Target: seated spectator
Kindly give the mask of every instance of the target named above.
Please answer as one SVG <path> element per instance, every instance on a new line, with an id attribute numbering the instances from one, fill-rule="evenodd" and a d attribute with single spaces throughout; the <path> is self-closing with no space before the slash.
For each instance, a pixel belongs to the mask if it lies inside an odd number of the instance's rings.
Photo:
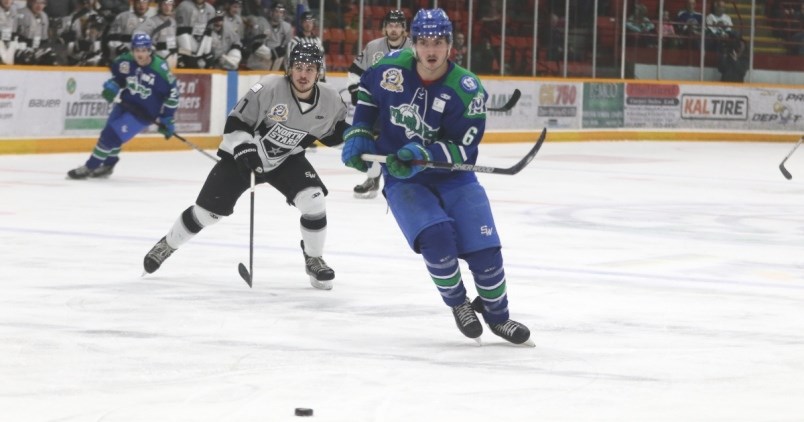
<path id="1" fill-rule="evenodd" d="M 135 29 L 134 33 L 143 33 L 147 34 L 151 37 L 156 54 L 167 62 L 171 69 L 176 68 L 178 63 L 177 32 L 177 25 L 174 15 L 174 0 L 157 0 L 157 14 L 146 19 L 146 21 Z"/>
<path id="2" fill-rule="evenodd" d="M 678 46 L 678 41 L 677 36 L 673 22 L 670 19 L 670 15 L 668 10 L 664 10 L 663 15 L 662 21 L 662 26 L 663 46 L 666 48 L 673 48 Z"/>
<path id="3" fill-rule="evenodd" d="M 258 16 L 252 20 L 252 25 L 246 29 L 250 53 L 246 65 L 250 70 L 280 70 L 283 66 L 288 44 L 293 37 L 293 30 L 291 25 L 285 21 L 286 10 L 283 3 L 277 1 L 270 8 L 270 21 Z"/>
<path id="4" fill-rule="evenodd" d="M 480 45 L 473 51 L 471 71 L 477 74 L 491 74 L 493 71 L 493 62 L 498 59 L 499 55 L 493 47 L 489 38 L 488 37 L 484 37 Z"/>
<path id="5" fill-rule="evenodd" d="M 111 59 L 129 50 L 131 39 L 135 29 L 144 23 L 147 19 L 147 13 L 149 9 L 150 0 L 133 0 L 133 9 L 125 11 L 116 15 L 110 25 L 107 37 L 107 46 L 110 58 Z"/>
<path id="6" fill-rule="evenodd" d="M 240 37 L 236 34 L 231 26 L 224 24 L 224 11 L 219 11 L 218 15 L 210 20 L 208 24 L 211 31 L 211 47 L 210 51 L 203 59 L 204 68 L 216 68 L 228 70 L 238 70 L 242 57 L 242 47 Z"/>
<path id="7" fill-rule="evenodd" d="M 696 0 L 688 0 L 685 8 L 678 12 L 675 20 L 678 22 L 677 33 L 681 35 L 694 36 L 699 36 L 701 33 L 701 27 L 703 19 L 702 14 L 696 11 L 695 10 Z"/>
<path id="8" fill-rule="evenodd" d="M 721 0 L 716 0 L 712 7 L 712 12 L 706 16 L 706 26 L 707 34 L 718 40 L 725 40 L 729 38 L 729 34 L 733 31 L 733 24 L 729 15 L 725 13 L 725 3 Z"/>
<path id="9" fill-rule="evenodd" d="M 56 63 L 56 57 L 49 39 L 49 20 L 48 15 L 43 11 L 47 0 L 27 0 L 27 7 L 18 10 L 18 19 L 19 25 L 18 30 L 19 40 L 15 55 L 15 64 L 23 64 L 52 65 Z"/>
<path id="10" fill-rule="evenodd" d="M 91 14 L 82 26 L 82 31 L 77 38 L 67 44 L 66 55 L 68 64 L 78 66 L 100 66 L 105 64 L 101 38 L 107 26 L 106 19 L 99 14 Z"/>
<path id="11" fill-rule="evenodd" d="M 465 42 L 465 37 L 463 33 L 459 32 L 454 34 L 454 40 L 452 48 L 450 54 L 450 60 L 463 67 L 467 67 L 467 60 L 468 48 Z"/>
<path id="12" fill-rule="evenodd" d="M 0 0 L 0 64 L 4 64 L 13 65 L 17 44 L 16 40 L 18 27 L 17 10 L 13 0 Z"/>
<path id="13" fill-rule="evenodd" d="M 211 53 L 211 30 L 208 26 L 208 22 L 217 15 L 214 7 L 203 0 L 186 0 L 179 3 L 175 10 L 175 18 L 177 26 L 178 62 L 178 68 L 205 68 L 204 57 Z"/>
<path id="14" fill-rule="evenodd" d="M 626 30 L 632 33 L 639 34 L 654 34 L 655 26 L 653 23 L 647 16 L 647 8 L 645 5 L 637 3 L 634 7 L 634 14 L 628 17 L 626 24 Z M 650 36 L 637 38 L 639 46 L 655 45 L 654 39 Z"/>
<path id="15" fill-rule="evenodd" d="M 224 25 L 229 27 L 231 31 L 235 33 L 239 37 L 241 44 L 245 35 L 245 24 L 242 15 L 242 0 L 223 0 L 223 7 L 225 11 L 224 20 Z"/>

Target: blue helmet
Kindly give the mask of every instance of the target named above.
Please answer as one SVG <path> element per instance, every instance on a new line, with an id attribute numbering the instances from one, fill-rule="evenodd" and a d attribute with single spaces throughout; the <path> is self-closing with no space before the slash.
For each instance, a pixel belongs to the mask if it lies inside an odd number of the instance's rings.
<path id="1" fill-rule="evenodd" d="M 411 35 L 414 42 L 419 37 L 445 37 L 451 42 L 453 28 L 452 24 L 444 10 L 439 7 L 434 9 L 419 9 L 411 24 Z"/>
<path id="2" fill-rule="evenodd" d="M 131 45 L 131 49 L 133 50 L 137 48 L 146 48 L 150 49 L 152 46 L 152 41 L 150 36 L 144 33 L 138 33 L 132 36 Z"/>

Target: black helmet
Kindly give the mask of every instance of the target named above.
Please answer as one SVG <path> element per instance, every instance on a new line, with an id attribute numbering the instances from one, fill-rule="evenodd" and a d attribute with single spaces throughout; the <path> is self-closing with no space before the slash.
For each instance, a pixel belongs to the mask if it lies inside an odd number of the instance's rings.
<path id="1" fill-rule="evenodd" d="M 316 19 L 314 14 L 310 11 L 304 11 L 300 16 L 300 21 L 310 20 L 314 20 Z"/>
<path id="2" fill-rule="evenodd" d="M 298 43 L 290 53 L 288 71 L 298 62 L 309 63 L 313 63 L 317 65 L 317 69 L 320 71 L 323 65 L 323 54 L 317 45 L 310 43 Z"/>
<path id="3" fill-rule="evenodd" d="M 406 19 L 405 15 L 403 11 L 398 9 L 388 11 L 382 22 L 383 29 L 388 23 L 392 22 L 401 23 L 404 29 L 406 26 Z"/>

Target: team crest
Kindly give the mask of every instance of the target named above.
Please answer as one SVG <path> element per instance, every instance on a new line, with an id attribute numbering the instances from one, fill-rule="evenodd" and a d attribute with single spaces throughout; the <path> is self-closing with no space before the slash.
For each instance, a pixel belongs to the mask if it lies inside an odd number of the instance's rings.
<path id="1" fill-rule="evenodd" d="M 288 120 L 288 108 L 286 104 L 277 104 L 270 110 L 267 117 L 274 121 L 279 122 L 284 122 Z"/>
<path id="2" fill-rule="evenodd" d="M 477 92 L 479 86 L 477 81 L 474 77 L 466 75 L 461 78 L 460 84 L 463 90 L 469 93 Z"/>
<path id="3" fill-rule="evenodd" d="M 486 113 L 486 108 L 484 96 L 481 92 L 473 98 L 470 103 L 468 109 L 466 113 L 467 116 L 480 115 Z"/>
<path id="4" fill-rule="evenodd" d="M 378 51 L 379 52 L 375 52 L 372 57 L 372 65 L 378 63 L 385 55 L 385 53 Z"/>
<path id="5" fill-rule="evenodd" d="M 119 69 L 122 74 L 129 74 L 130 72 L 130 64 L 131 63 L 123 61 L 125 62 L 121 62 Z"/>
<path id="6" fill-rule="evenodd" d="M 404 91 L 402 84 L 404 80 L 401 70 L 396 68 L 391 68 L 384 71 L 383 74 L 383 79 L 380 85 L 383 89 L 389 90 L 388 91 L 400 93 Z"/>

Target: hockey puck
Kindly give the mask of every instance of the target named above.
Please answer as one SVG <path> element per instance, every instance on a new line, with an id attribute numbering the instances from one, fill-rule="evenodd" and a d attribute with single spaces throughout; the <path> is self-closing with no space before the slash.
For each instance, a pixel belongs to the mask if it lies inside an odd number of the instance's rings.
<path id="1" fill-rule="evenodd" d="M 313 409 L 309 408 L 295 408 L 295 416 L 313 416 Z"/>

